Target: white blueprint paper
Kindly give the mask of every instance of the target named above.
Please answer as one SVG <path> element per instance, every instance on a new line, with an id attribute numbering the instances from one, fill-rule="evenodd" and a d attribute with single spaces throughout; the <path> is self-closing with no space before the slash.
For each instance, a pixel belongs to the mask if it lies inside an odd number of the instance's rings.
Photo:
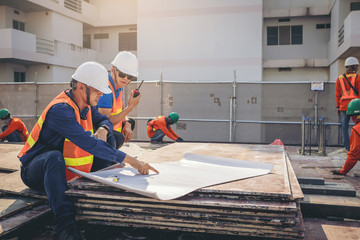
<path id="1" fill-rule="evenodd" d="M 85 173 L 69 167 L 69 170 L 77 174 L 101 183 L 146 196 L 162 200 L 169 200 L 178 198 L 200 188 L 236 180 L 268 174 L 272 169 L 274 165 L 264 163 L 234 159 L 186 153 L 181 161 L 161 163 L 151 163 L 152 166 L 160 172 L 160 174 L 156 174 L 150 171 L 150 175 L 140 175 L 137 170 L 130 167 L 120 168 L 89 173 Z"/>

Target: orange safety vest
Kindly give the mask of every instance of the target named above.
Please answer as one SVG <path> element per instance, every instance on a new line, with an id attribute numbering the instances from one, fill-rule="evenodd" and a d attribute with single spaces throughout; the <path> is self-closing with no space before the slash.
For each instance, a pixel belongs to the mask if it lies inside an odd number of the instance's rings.
<path id="1" fill-rule="evenodd" d="M 26 141 L 29 136 L 28 130 L 27 129 L 25 125 L 19 118 L 13 117 L 13 120 L 20 122 L 22 126 L 21 133 L 20 133 L 22 141 L 25 142 L 26 142 Z"/>
<path id="2" fill-rule="evenodd" d="M 29 137 L 24 146 L 20 152 L 18 156 L 19 158 L 25 155 L 29 149 L 34 146 L 36 142 L 39 138 L 40 133 L 48 111 L 53 105 L 60 103 L 66 103 L 72 107 L 75 112 L 75 116 L 80 125 L 84 128 L 85 131 L 91 131 L 93 134 L 93 126 L 92 121 L 91 110 L 89 109 L 85 120 L 80 118 L 80 114 L 79 109 L 75 102 L 65 93 L 69 90 L 63 92 L 50 102 L 41 115 L 32 130 Z M 66 177 L 67 181 L 68 181 L 77 176 L 79 176 L 67 170 L 67 167 L 71 167 L 81 171 L 89 173 L 91 169 L 93 162 L 94 156 L 79 147 L 67 139 L 65 139 L 63 148 L 63 152 L 66 168 Z"/>
<path id="3" fill-rule="evenodd" d="M 153 120 L 152 120 L 147 123 L 148 126 L 151 126 L 151 131 L 155 132 L 156 130 L 160 129 L 158 125 L 154 126 L 154 122 L 162 118 L 166 119 L 165 118 L 167 117 L 163 116 L 159 116 L 157 117 Z"/>
<path id="4" fill-rule="evenodd" d="M 115 92 L 115 88 L 109 80 L 109 85 L 112 91 L 113 97 L 113 104 L 111 114 L 111 116 L 113 116 L 121 112 L 122 112 L 122 108 L 123 104 L 122 99 L 122 91 L 121 89 L 120 94 L 118 98 L 116 98 Z M 122 131 L 122 122 L 124 121 L 120 121 L 119 123 L 114 125 L 113 128 L 113 130 L 120 132 Z"/>
<path id="5" fill-rule="evenodd" d="M 355 92 L 352 87 L 349 86 L 349 89 L 346 88 L 345 81 L 347 82 L 347 81 L 342 74 L 340 77 L 339 75 L 339 81 L 342 91 L 342 95 L 340 99 L 342 100 L 349 99 L 353 99 L 358 98 L 357 94 Z M 357 74 L 347 74 L 347 77 L 352 86 L 356 89 L 356 82 Z M 348 76 L 349 75 L 351 76 Z"/>

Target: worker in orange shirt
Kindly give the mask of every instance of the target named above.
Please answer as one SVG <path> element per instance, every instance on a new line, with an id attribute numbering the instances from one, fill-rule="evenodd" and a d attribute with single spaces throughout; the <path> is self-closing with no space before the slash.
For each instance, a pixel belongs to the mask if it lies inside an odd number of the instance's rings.
<path id="1" fill-rule="evenodd" d="M 173 112 L 166 116 L 159 116 L 155 119 L 151 120 L 148 121 L 147 125 L 147 134 L 150 139 L 151 144 L 152 143 L 161 143 L 163 142 L 163 138 L 165 135 L 171 139 L 177 142 L 181 142 L 184 140 L 176 134 L 172 129 L 170 125 L 177 124 L 178 120 L 179 120 L 179 116 L 177 113 Z"/>
<path id="2" fill-rule="evenodd" d="M 347 115 L 351 117 L 355 124 L 351 131 L 350 142 L 350 151 L 348 151 L 347 155 L 347 159 L 344 165 L 341 170 L 333 170 L 332 173 L 336 175 L 345 175 L 353 168 L 360 158 L 360 104 L 360 99 L 358 98 L 354 99 L 348 104 Z"/>
<path id="3" fill-rule="evenodd" d="M 337 111 L 340 117 L 344 146 L 348 152 L 350 148 L 349 141 L 349 132 L 348 132 L 350 117 L 346 113 L 349 102 L 355 98 L 359 98 L 360 88 L 360 77 L 356 74 L 358 70 L 359 62 L 357 58 L 353 57 L 348 57 L 345 62 L 346 73 L 339 76 L 336 81 L 335 89 L 336 103 Z"/>
<path id="4" fill-rule="evenodd" d="M 0 135 L 0 140 L 2 141 L 6 140 L 9 142 L 26 142 L 27 139 L 29 135 L 28 131 L 25 125 L 20 119 L 15 117 L 11 117 L 11 114 L 7 109 L 3 108 L 5 109 L 0 109 L 0 118 L 3 124 L 2 128 L 2 132 Z"/>

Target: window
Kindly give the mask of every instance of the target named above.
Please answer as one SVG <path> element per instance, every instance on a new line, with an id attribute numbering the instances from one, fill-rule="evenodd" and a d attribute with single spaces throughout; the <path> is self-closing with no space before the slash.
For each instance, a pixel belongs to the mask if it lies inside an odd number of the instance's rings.
<path id="1" fill-rule="evenodd" d="M 329 23 L 325 24 L 316 24 L 316 29 L 329 29 L 331 26 L 331 24 Z"/>
<path id="2" fill-rule="evenodd" d="M 137 49 L 137 33 L 135 32 L 129 32 L 127 33 L 119 33 L 119 51 L 136 51 Z"/>
<path id="3" fill-rule="evenodd" d="M 267 45 L 278 45 L 278 27 L 268 27 L 267 30 Z"/>
<path id="4" fill-rule="evenodd" d="M 98 34 L 94 34 L 94 39 L 108 39 L 109 38 L 109 34 L 107 33 L 100 33 Z"/>
<path id="5" fill-rule="evenodd" d="M 25 72 L 14 72 L 14 82 L 25 82 Z"/>
<path id="6" fill-rule="evenodd" d="M 294 45 L 299 45 L 303 43 L 302 34 L 303 36 L 303 31 L 302 26 L 292 26 L 291 29 L 291 44 Z"/>
<path id="7" fill-rule="evenodd" d="M 25 23 L 14 20 L 13 21 L 13 29 L 16 29 L 21 31 L 25 31 Z"/>
<path id="8" fill-rule="evenodd" d="M 352 2 L 350 5 L 350 10 L 352 11 L 356 11 L 360 10 L 360 2 Z"/>
<path id="9" fill-rule="evenodd" d="M 271 46 L 272 45 L 298 45 L 303 43 L 303 29 L 302 25 L 299 25 L 295 26 L 277 26 L 267 27 L 267 45 Z"/>

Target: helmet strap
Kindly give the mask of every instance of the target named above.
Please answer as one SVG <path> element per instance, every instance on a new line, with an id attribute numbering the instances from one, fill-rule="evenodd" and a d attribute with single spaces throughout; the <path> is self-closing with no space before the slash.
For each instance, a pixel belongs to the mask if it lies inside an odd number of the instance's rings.
<path id="1" fill-rule="evenodd" d="M 90 105 L 90 86 L 89 88 L 86 84 L 86 89 L 87 101 L 87 105 Z"/>

